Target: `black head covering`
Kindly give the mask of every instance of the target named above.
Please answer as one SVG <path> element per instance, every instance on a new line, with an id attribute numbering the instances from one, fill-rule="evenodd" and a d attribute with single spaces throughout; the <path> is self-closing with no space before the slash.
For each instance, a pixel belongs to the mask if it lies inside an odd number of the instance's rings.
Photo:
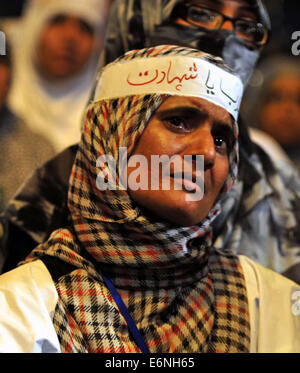
<path id="1" fill-rule="evenodd" d="M 153 46 L 163 44 L 171 44 L 189 46 L 223 58 L 228 65 L 240 76 L 245 85 L 251 75 L 260 53 L 260 49 L 251 49 L 247 43 L 235 35 L 234 31 L 222 30 L 211 30 L 199 29 L 171 24 L 170 21 L 177 7 L 187 0 L 116 0 L 113 8 L 111 14 L 102 62 L 104 64 L 110 62 L 120 55 L 129 50 Z M 270 30 L 270 20 L 267 12 L 261 0 L 247 0 L 251 4 L 257 14 L 259 22 Z"/>

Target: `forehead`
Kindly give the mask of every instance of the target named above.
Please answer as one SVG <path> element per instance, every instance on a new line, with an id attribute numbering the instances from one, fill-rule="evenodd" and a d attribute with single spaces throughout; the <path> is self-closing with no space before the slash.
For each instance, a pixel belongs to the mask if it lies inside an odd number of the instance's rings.
<path id="1" fill-rule="evenodd" d="M 251 13 L 256 16 L 256 12 L 254 7 L 253 6 L 249 1 L 245 0 L 192 0 L 190 1 L 185 1 L 191 4 L 205 6 L 218 9 L 218 10 L 228 12 L 226 11 L 236 12 L 243 11 Z"/>
<path id="2" fill-rule="evenodd" d="M 245 0 L 194 0 L 188 1 L 186 0 L 186 2 L 191 3 L 195 3 L 195 4 L 199 3 L 200 4 L 205 3 L 213 5 L 221 5 L 225 6 L 231 3 L 235 4 L 237 6 L 250 7 L 251 9 L 251 5 L 249 1 Z"/>
<path id="3" fill-rule="evenodd" d="M 277 76 L 270 85 L 272 89 L 276 89 L 280 90 L 289 88 L 291 89 L 295 89 L 299 90 L 300 88 L 300 74 L 294 74 L 289 72 L 285 72 Z"/>
<path id="4" fill-rule="evenodd" d="M 176 114 L 176 109 L 180 109 L 180 112 L 186 110 L 192 109 L 197 110 L 202 113 L 205 113 L 212 121 L 221 122 L 231 125 L 232 121 L 231 117 L 227 110 L 213 103 L 202 98 L 197 97 L 175 96 L 171 96 L 164 101 L 157 110 L 156 113 L 161 113 L 165 111 L 172 111 Z"/>
<path id="5" fill-rule="evenodd" d="M 85 18 L 78 15 L 71 14 L 67 12 L 61 11 L 63 12 L 58 12 L 52 15 L 51 16 L 48 20 L 48 23 L 52 23 L 56 21 L 56 20 L 60 20 L 62 22 L 81 22 L 89 24 L 90 22 L 85 19 Z"/>

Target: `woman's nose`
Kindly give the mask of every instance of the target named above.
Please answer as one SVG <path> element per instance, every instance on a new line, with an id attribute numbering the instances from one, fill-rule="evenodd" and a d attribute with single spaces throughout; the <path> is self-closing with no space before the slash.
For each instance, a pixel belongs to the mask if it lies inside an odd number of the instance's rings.
<path id="1" fill-rule="evenodd" d="M 211 132 L 210 128 L 201 128 L 195 133 L 191 136 L 192 138 L 190 143 L 189 152 L 191 154 L 201 155 L 204 156 L 204 166 L 205 170 L 213 167 L 215 162 L 216 156 L 216 151 L 214 138 Z"/>
<path id="2" fill-rule="evenodd" d="M 77 37 L 79 32 L 79 28 L 77 22 L 73 20 L 67 20 L 64 25 L 63 32 L 63 36 L 68 40 L 76 40 Z"/>
<path id="3" fill-rule="evenodd" d="M 227 19 L 228 20 L 225 20 L 221 28 L 221 29 L 233 31 L 234 30 L 234 26 L 232 22 L 233 21 L 231 21 Z"/>

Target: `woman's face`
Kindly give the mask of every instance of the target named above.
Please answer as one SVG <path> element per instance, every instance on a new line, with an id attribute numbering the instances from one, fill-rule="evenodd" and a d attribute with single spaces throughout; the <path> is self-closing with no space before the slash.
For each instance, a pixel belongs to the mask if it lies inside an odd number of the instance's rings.
<path id="1" fill-rule="evenodd" d="M 253 23 L 257 23 L 258 19 L 254 7 L 250 5 L 248 1 L 244 0 L 191 0 L 185 2 L 189 4 L 200 8 L 207 9 L 218 12 L 219 13 L 226 17 L 247 21 Z M 221 25 L 221 29 L 226 30 L 234 31 L 234 24 L 228 19 Z M 204 14 L 199 21 L 202 25 L 203 28 L 214 29 L 209 26 L 207 15 Z M 242 33 L 237 32 L 237 35 L 243 39 L 249 42 L 252 47 L 256 46 Z M 189 23 L 185 20 L 181 18 L 176 19 L 176 23 L 186 26 L 189 26 Z"/>
<path id="2" fill-rule="evenodd" d="M 250 5 L 248 1 L 244 0 L 217 0 L 219 1 L 213 0 L 191 0 L 186 2 L 190 4 L 214 10 L 216 10 L 228 17 L 235 18 L 250 20 L 256 23 L 257 19 L 257 16 L 255 12 L 253 7 Z M 222 27 L 225 29 L 233 29 L 233 26 L 230 21 L 226 21 Z"/>
<path id="3" fill-rule="evenodd" d="M 0 110 L 3 105 L 6 99 L 8 92 L 10 83 L 11 75 L 11 68 L 7 64 L 1 63 L 0 64 Z"/>
<path id="4" fill-rule="evenodd" d="M 300 141 L 300 77 L 286 72 L 286 74 L 278 76 L 272 83 L 268 90 L 266 99 L 260 113 L 260 124 L 261 128 L 272 136 L 281 144 L 285 146 L 290 146 L 299 145 Z"/>
<path id="5" fill-rule="evenodd" d="M 51 19 L 43 30 L 38 43 L 36 59 L 37 66 L 43 75 L 50 80 L 62 79 L 69 78 L 80 72 L 87 62 L 91 55 L 94 43 L 94 31 L 86 22 L 76 17 L 62 15 L 58 15 Z"/>
<path id="6" fill-rule="evenodd" d="M 181 163 L 182 169 L 192 176 L 193 181 L 198 180 L 198 174 L 196 156 L 204 156 L 204 189 L 202 198 L 193 200 L 192 196 L 201 188 L 200 184 L 190 183 L 186 189 L 183 174 L 179 176 L 174 165 L 170 164 L 170 175 L 165 175 L 161 168 L 159 172 L 159 190 L 154 190 L 150 187 L 145 190 L 140 189 L 136 190 L 130 189 L 132 182 L 128 182 L 138 167 L 129 167 L 127 177 L 130 197 L 140 205 L 161 218 L 182 226 L 189 226 L 200 223 L 208 214 L 215 202 L 225 182 L 229 170 L 228 153 L 234 141 L 234 136 L 231 117 L 226 110 L 201 98 L 173 96 L 166 99 L 153 115 L 142 134 L 132 155 L 141 155 L 145 157 L 149 166 L 154 155 L 171 157 L 178 155 Z M 152 185 L 153 169 L 149 167 L 144 171 L 149 181 L 148 185 Z M 165 177 L 169 177 L 170 185 L 169 190 L 163 190 L 162 185 Z M 190 156 L 191 163 L 187 164 L 184 156 Z"/>

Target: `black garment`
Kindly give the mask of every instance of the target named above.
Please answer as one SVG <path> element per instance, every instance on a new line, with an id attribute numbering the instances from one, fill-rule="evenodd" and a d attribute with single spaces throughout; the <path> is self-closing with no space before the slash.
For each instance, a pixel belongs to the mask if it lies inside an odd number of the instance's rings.
<path id="1" fill-rule="evenodd" d="M 9 201 L 32 172 L 55 154 L 54 149 L 47 139 L 31 130 L 28 125 L 14 114 L 4 105 L 0 111 L 0 173 L 0 212 L 6 207 Z"/>
<path id="2" fill-rule="evenodd" d="M 77 149 L 77 146 L 72 146 L 67 149 L 49 161 L 36 171 L 26 183 L 26 185 L 9 205 L 4 214 L 0 216 L 0 271 L 5 272 L 16 267 L 17 263 L 22 260 L 40 243 L 45 241 L 51 232 L 59 227 L 64 227 L 68 225 L 69 219 L 69 214 L 67 206 L 67 194 L 69 177 Z"/>

